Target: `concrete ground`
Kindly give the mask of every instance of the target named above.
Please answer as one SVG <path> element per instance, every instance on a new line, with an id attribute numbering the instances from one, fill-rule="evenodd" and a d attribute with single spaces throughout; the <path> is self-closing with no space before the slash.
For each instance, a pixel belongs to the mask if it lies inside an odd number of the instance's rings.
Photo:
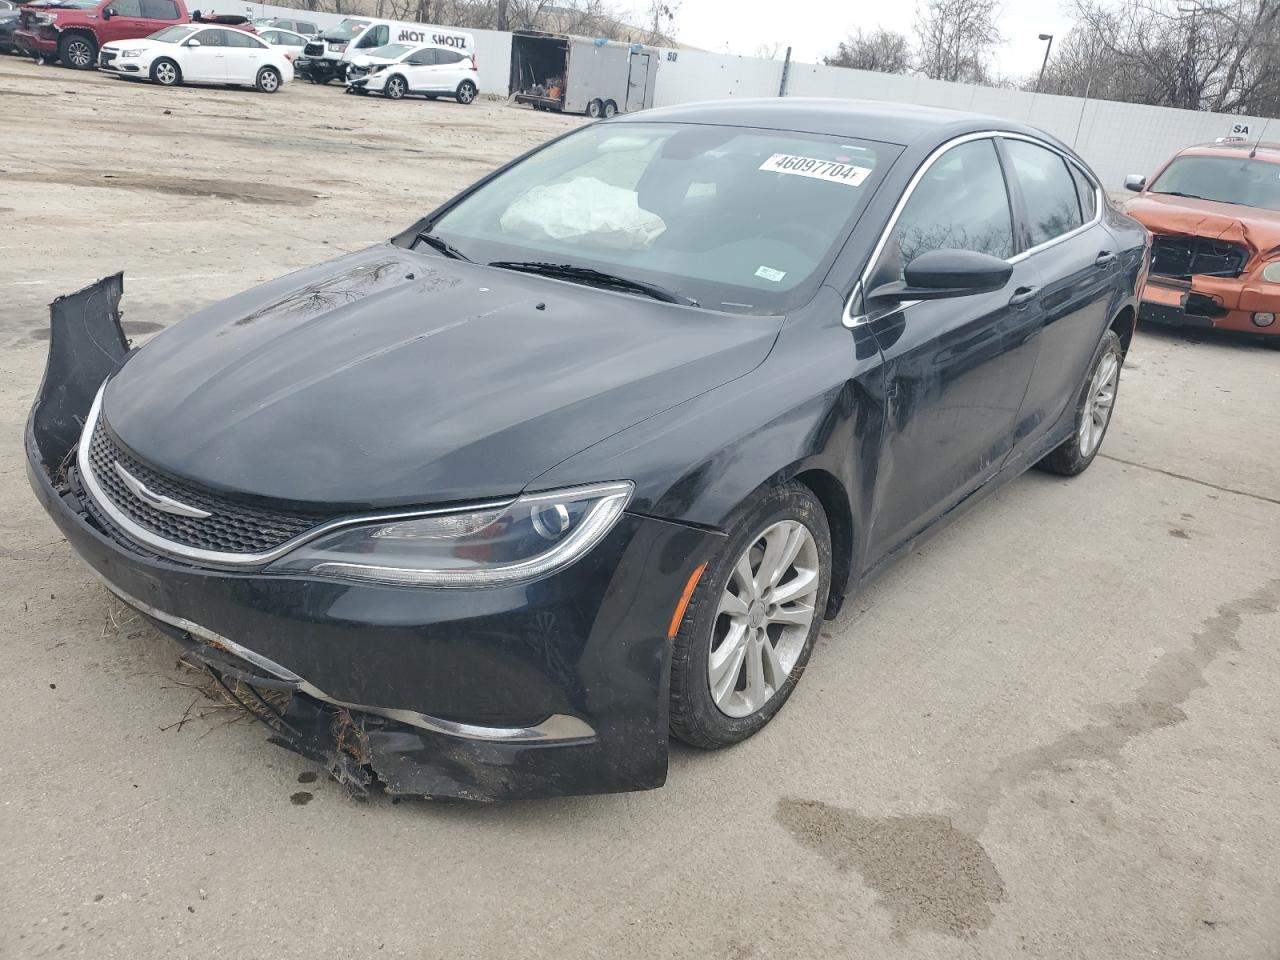
<path id="1" fill-rule="evenodd" d="M 676 748 L 667 787 L 650 793 L 474 808 L 423 803 L 353 802 L 297 757 L 265 742 L 263 730 L 199 698 L 173 647 L 113 601 L 69 551 L 26 487 L 21 430 L 43 368 L 49 299 L 123 267 L 129 332 L 140 339 L 207 303 L 265 279 L 384 237 L 499 162 L 576 122 L 492 103 L 372 102 L 297 83 L 271 98 L 247 91 L 156 88 L 0 58 L 0 504 L 0 730 L 0 956 L 121 958 L 520 957 L 876 958 L 1039 957 L 1276 958 L 1280 946 L 1280 353 L 1248 344 L 1143 330 L 1134 345 L 1104 456 L 1075 481 L 1033 473 L 1007 486 L 886 575 L 827 626 L 796 696 L 761 736 L 716 755 Z"/>

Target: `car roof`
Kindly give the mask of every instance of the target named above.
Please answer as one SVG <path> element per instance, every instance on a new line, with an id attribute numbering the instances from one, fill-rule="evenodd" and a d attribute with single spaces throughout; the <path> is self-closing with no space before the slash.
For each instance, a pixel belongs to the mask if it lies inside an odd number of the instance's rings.
<path id="1" fill-rule="evenodd" d="M 1250 139 L 1233 139 L 1192 145 L 1178 152 L 1178 156 L 1188 155 L 1195 156 L 1230 156 L 1235 157 L 1241 154 L 1267 162 L 1280 163 L 1280 144 L 1273 142 L 1254 141 Z"/>
<path id="2" fill-rule="evenodd" d="M 711 101 L 654 109 L 618 117 L 620 121 L 659 121 L 735 125 L 848 137 L 907 146 L 920 141 L 938 142 L 965 133 L 992 130 L 1030 135 L 1069 150 L 1052 136 L 1030 126 L 1006 119 L 975 113 L 893 102 L 826 98 L 781 97 L 777 98 Z"/>

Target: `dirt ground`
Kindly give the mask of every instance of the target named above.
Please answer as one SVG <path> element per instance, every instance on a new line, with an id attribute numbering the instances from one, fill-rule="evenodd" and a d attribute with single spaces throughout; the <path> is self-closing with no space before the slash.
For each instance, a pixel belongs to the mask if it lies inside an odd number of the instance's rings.
<path id="1" fill-rule="evenodd" d="M 1041 957 L 1277 958 L 1280 943 L 1280 351 L 1146 330 L 1135 341 L 1104 456 L 1074 482 L 1035 473 L 1017 481 L 900 564 L 827 626 L 796 697 L 760 737 L 717 755 L 675 749 L 668 786 L 658 792 L 475 808 L 425 803 L 353 802 L 300 759 L 265 742 L 263 730 L 201 700 L 175 664 L 175 648 L 114 603 L 67 548 L 26 487 L 21 428 L 43 368 L 49 299 L 124 268 L 128 332 L 140 339 L 204 305 L 262 280 L 382 239 L 501 161 L 577 122 L 496 103 L 385 103 L 295 83 L 273 97 L 235 89 L 162 89 L 1 58 L 0 79 L 0 553 L 0 956 L 113 958 L 520 957 L 876 958 Z"/>

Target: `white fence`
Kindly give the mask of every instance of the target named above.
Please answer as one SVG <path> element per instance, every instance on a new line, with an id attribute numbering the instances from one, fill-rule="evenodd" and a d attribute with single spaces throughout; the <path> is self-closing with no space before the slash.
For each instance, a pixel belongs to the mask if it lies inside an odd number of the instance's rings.
<path id="1" fill-rule="evenodd" d="M 1119 190 L 1127 173 L 1152 174 L 1165 159 L 1184 146 L 1228 135 L 1236 124 L 1247 124 L 1254 138 L 1265 130 L 1265 119 L 1034 93 L 792 62 L 787 79 L 787 95 L 902 102 L 972 111 L 1020 121 L 1047 131 L 1073 147 L 1093 166 L 1108 190 Z M 698 101 L 779 96 L 783 73 L 783 61 L 716 54 L 702 51 L 661 49 L 655 96 L 655 107 Z M 508 92 L 511 33 L 473 29 L 481 92 L 505 97 Z M 233 0 L 215 5 L 221 13 L 245 9 L 250 16 L 306 17 L 325 27 L 336 25 L 343 16 Z"/>

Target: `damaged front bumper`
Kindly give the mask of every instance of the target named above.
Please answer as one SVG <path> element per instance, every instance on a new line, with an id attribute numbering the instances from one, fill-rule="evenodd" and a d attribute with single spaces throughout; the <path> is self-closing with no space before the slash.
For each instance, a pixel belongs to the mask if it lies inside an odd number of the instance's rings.
<path id="1" fill-rule="evenodd" d="M 312 577 L 199 567 L 158 556 L 126 538 L 104 518 L 78 477 L 73 455 L 95 394 L 129 351 L 117 319 L 123 279 L 119 275 L 53 303 L 49 364 L 27 426 L 26 450 L 31 487 L 77 553 L 122 601 L 141 612 L 229 686 L 264 704 L 248 705 L 273 728 L 277 741 L 326 764 L 337 777 L 359 788 L 377 779 L 390 794 L 485 801 L 654 788 L 665 782 L 667 759 L 668 623 L 685 581 L 714 545 L 716 534 L 628 513 L 592 552 L 560 573 L 520 586 L 457 590 L 359 584 Z"/>
<path id="2" fill-rule="evenodd" d="M 1231 278 L 1194 277 L 1189 281 L 1163 277 L 1149 276 L 1144 292 L 1139 314 L 1141 320 L 1169 325 L 1207 329 L 1219 329 L 1253 334 L 1280 335 L 1280 323 L 1275 319 L 1280 313 L 1280 297 L 1258 284 L 1251 284 Z"/>

